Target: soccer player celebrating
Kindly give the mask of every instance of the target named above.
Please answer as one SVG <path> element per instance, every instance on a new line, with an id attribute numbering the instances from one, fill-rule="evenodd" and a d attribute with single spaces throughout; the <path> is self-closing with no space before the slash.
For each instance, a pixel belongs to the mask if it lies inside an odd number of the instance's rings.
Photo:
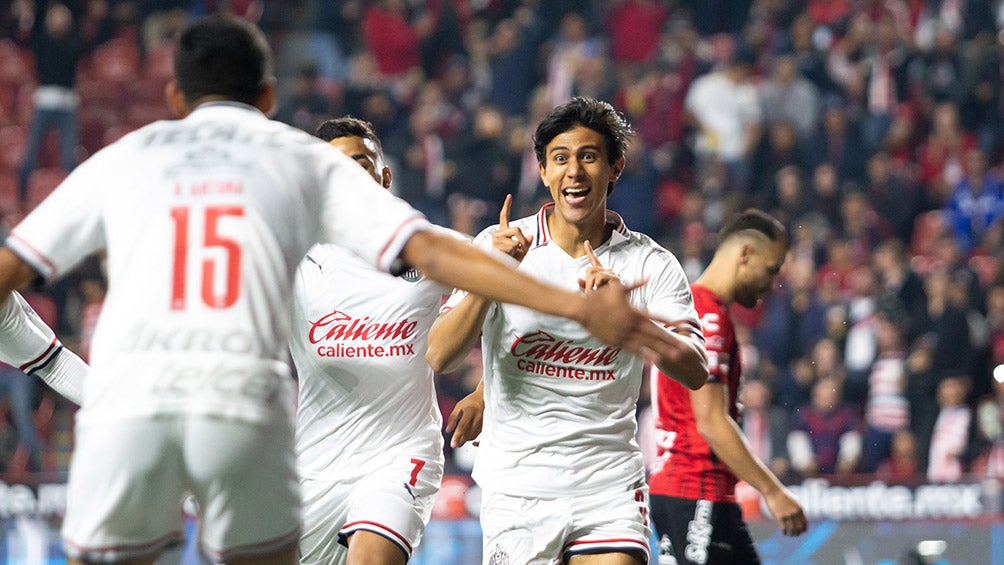
<path id="1" fill-rule="evenodd" d="M 625 350 L 601 344 L 576 323 L 509 305 L 457 290 L 430 331 L 428 358 L 434 370 L 446 370 L 458 364 L 482 333 L 486 413 L 473 475 L 483 490 L 481 517 L 485 563 L 643 564 L 648 562 L 648 498 L 641 452 L 635 440 L 635 415 L 644 359 Z M 672 354 L 648 356 L 650 360 L 689 388 L 699 388 L 707 378 L 702 339 L 687 280 L 677 259 L 646 236 L 629 231 L 619 216 L 606 210 L 607 198 L 623 168 L 630 127 L 608 103 L 577 97 L 548 114 L 537 127 L 534 139 L 540 174 L 553 199 L 535 215 L 509 222 L 507 199 L 498 224 L 477 235 L 475 244 L 509 254 L 524 272 L 587 296 L 621 280 L 636 284 L 630 302 L 674 323 L 654 327 L 679 346 Z"/>
<path id="2" fill-rule="evenodd" d="M 266 117 L 276 100 L 269 47 L 261 31 L 243 19 L 212 15 L 193 22 L 179 36 L 174 60 L 175 78 L 165 89 L 170 106 L 183 119 L 153 123 L 108 146 L 80 166 L 11 232 L 0 251 L 0 302 L 29 282 L 60 277 L 87 255 L 106 248 L 110 288 L 94 335 L 91 362 L 76 423 L 63 536 L 70 564 L 86 561 L 151 563 L 162 548 L 181 536 L 181 502 L 190 491 L 199 502 L 201 545 L 209 557 L 227 563 L 294 563 L 297 559 L 301 506 L 292 437 L 293 385 L 287 361 L 292 275 L 309 248 L 318 241 L 341 244 L 382 270 L 399 273 L 413 266 L 433 280 L 578 321 L 604 342 L 653 357 L 676 355 L 680 345 L 655 331 L 650 316 L 629 305 L 628 288 L 614 283 L 587 297 L 539 282 L 466 243 L 433 231 L 422 215 L 380 187 L 360 166 L 314 137 Z"/>
<path id="3" fill-rule="evenodd" d="M 808 527 L 801 507 L 779 480 L 752 453 L 737 423 L 740 416 L 737 401 L 740 377 L 739 349 L 728 307 L 734 302 L 751 308 L 770 290 L 787 253 L 788 237 L 784 228 L 775 218 L 755 209 L 738 214 L 720 233 L 720 243 L 709 266 L 691 287 L 705 336 L 710 378 L 701 389 L 687 391 L 660 371 L 655 371 L 652 387 L 656 418 L 658 456 L 650 479 L 652 516 L 660 541 L 661 556 L 669 556 L 669 562 L 683 564 L 741 564 L 760 563 L 735 497 L 735 488 L 738 478 L 748 482 L 764 496 L 768 507 L 785 535 L 799 535 Z"/>
<path id="4" fill-rule="evenodd" d="M 299 378 L 296 447 L 304 505 L 304 530 L 300 540 L 301 563 L 334 564 L 340 563 L 405 564 L 423 535 L 443 473 L 442 421 L 437 404 L 432 371 L 425 361 L 428 331 L 445 297 L 452 290 L 428 279 L 413 269 L 395 278 L 378 271 L 348 249 L 332 244 L 315 244 L 297 270 L 290 347 Z M 360 164 L 383 188 L 390 188 L 392 173 L 385 163 L 380 141 L 369 123 L 349 116 L 323 122 L 316 135 Z M 483 404 L 478 393 L 457 404 L 464 417 L 457 422 L 463 435 L 478 434 Z M 443 229 L 461 240 L 465 236 Z"/>

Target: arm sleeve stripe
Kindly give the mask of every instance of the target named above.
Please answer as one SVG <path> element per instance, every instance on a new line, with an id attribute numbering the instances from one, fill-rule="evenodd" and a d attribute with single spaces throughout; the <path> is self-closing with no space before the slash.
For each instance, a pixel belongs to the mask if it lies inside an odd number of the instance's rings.
<path id="1" fill-rule="evenodd" d="M 27 362 L 19 367 L 21 371 L 30 374 L 40 369 L 49 363 L 62 348 L 62 345 L 57 338 L 54 338 L 47 349 L 39 356 L 34 359 Z"/>

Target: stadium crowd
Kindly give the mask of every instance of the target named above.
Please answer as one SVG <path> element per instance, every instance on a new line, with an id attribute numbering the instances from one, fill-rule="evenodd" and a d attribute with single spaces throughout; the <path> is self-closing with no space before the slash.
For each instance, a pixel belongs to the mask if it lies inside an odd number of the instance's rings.
<path id="1" fill-rule="evenodd" d="M 310 132 L 324 119 L 348 113 L 373 123 L 394 173 L 394 189 L 435 222 L 472 235 L 494 222 L 507 194 L 514 196 L 514 216 L 532 214 L 548 196 L 541 184 L 528 130 L 550 109 L 578 94 L 609 100 L 638 131 L 610 203 L 630 229 L 650 234 L 677 255 L 692 281 L 702 272 L 716 246 L 716 232 L 733 213 L 755 205 L 781 219 L 793 237 L 792 250 L 773 293 L 757 308 L 737 312 L 744 363 L 743 427 L 756 453 L 785 479 L 828 474 L 870 474 L 887 480 L 953 482 L 969 477 L 1004 477 L 1004 182 L 1000 174 L 1004 149 L 1004 2 L 997 0 L 469 0 L 221 1 L 67 0 L 69 29 L 38 31 L 64 3 L 14 0 L 0 17 L 0 206 L 8 229 L 58 183 L 67 168 L 134 128 L 169 115 L 162 101 L 173 31 L 195 14 L 227 9 L 258 22 L 276 45 L 281 96 L 278 118 Z M 69 439 L 55 432 L 71 407 L 13 368 L 4 367 L 0 380 L 7 407 L 0 435 L 0 466 L 9 480 L 36 471 L 63 472 Z M 69 346 L 84 357 L 104 291 L 99 258 L 56 286 L 25 296 Z M 481 359 L 475 351 L 458 371 L 436 376 L 443 414 L 478 385 Z M 46 139 L 40 112 L 53 103 L 70 117 L 53 123 L 65 135 Z M 72 43 L 76 71 L 59 77 L 50 62 Z M 469 472 L 470 456 L 448 448 L 447 472 Z M 640 411 L 642 448 L 654 449 L 648 428 L 647 386 Z M 73 143 L 72 160 L 61 143 Z"/>

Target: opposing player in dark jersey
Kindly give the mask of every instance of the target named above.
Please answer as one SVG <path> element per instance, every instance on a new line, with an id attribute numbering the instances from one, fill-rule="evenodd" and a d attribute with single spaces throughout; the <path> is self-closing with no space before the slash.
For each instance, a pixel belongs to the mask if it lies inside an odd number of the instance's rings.
<path id="1" fill-rule="evenodd" d="M 688 390 L 659 372 L 653 380 L 656 415 L 658 458 L 650 480 L 652 516 L 660 541 L 661 563 L 712 564 L 760 563 L 735 497 L 735 485 L 741 479 L 749 483 L 762 494 L 772 514 L 785 535 L 800 535 L 808 526 L 801 507 L 792 495 L 752 452 L 739 427 L 740 414 L 737 403 L 740 375 L 739 349 L 728 307 L 734 302 L 751 308 L 770 290 L 790 244 L 785 229 L 777 220 L 758 210 L 745 210 L 720 232 L 720 244 L 708 268 L 691 287 L 706 341 L 710 381 L 699 390 Z"/>

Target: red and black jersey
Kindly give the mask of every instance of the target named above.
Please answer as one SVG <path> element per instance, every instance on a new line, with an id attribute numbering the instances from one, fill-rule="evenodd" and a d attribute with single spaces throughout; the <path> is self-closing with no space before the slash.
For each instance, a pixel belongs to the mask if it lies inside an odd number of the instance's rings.
<path id="1" fill-rule="evenodd" d="M 698 500 L 708 500 L 716 502 L 735 502 L 735 486 L 738 479 L 713 453 L 710 446 L 697 429 L 692 409 L 689 391 L 676 381 L 653 368 L 653 393 L 656 421 L 657 457 L 649 481 L 651 494 Z M 691 284 L 695 307 L 700 318 L 708 357 L 709 382 L 724 384 L 728 390 L 728 414 L 739 423 L 737 399 L 740 376 L 739 350 L 732 321 L 728 309 L 711 290 L 696 284 Z"/>

